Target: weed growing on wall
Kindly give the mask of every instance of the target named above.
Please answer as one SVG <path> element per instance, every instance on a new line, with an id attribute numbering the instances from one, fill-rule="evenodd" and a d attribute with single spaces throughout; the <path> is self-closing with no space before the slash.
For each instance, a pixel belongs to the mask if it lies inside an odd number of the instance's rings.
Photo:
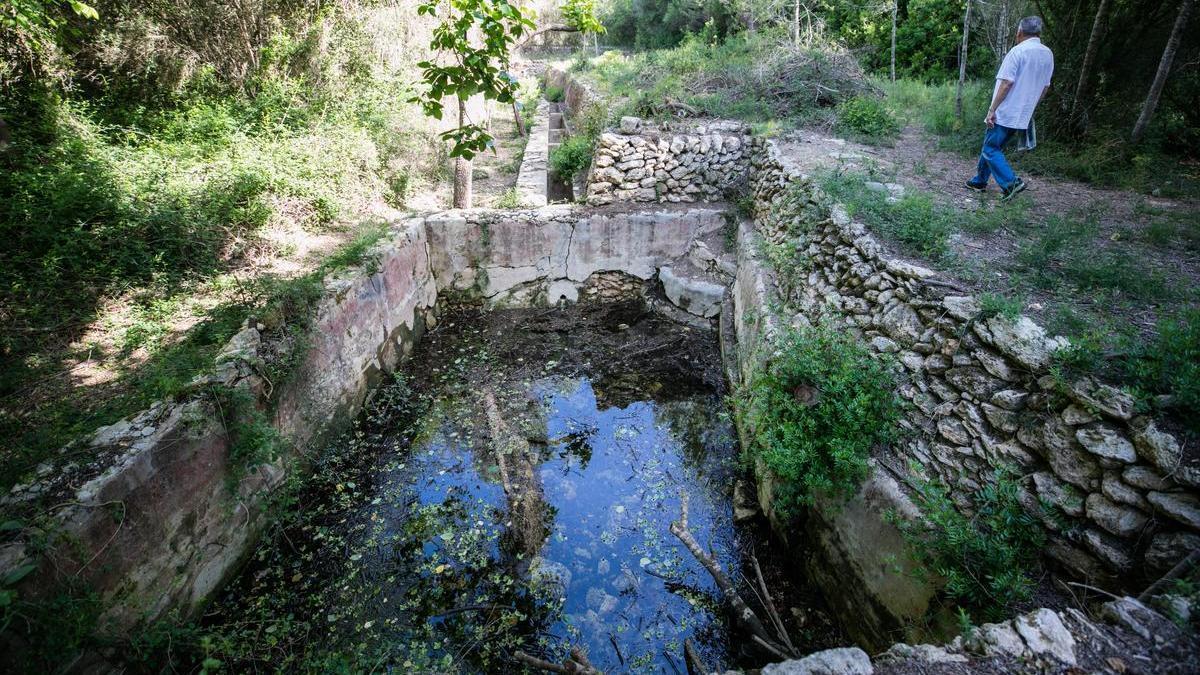
<path id="1" fill-rule="evenodd" d="M 908 544 L 913 557 L 918 564 L 917 575 L 926 579 L 937 577 L 945 581 L 944 594 L 976 619 L 999 620 L 1009 615 L 1013 606 L 1031 598 L 1034 585 L 1033 572 L 1036 568 L 1045 542 L 1045 532 L 1039 520 L 1024 509 L 1019 498 L 1020 488 L 1013 474 L 998 468 L 992 481 L 973 495 L 973 516 L 963 515 L 950 498 L 947 486 L 935 480 L 915 478 L 915 502 L 924 514 L 924 520 L 910 521 L 891 515 Z M 919 467 L 914 467 L 911 473 L 919 477 Z"/>
<path id="2" fill-rule="evenodd" d="M 568 138 L 551 152 L 549 158 L 550 170 L 559 177 L 568 180 L 572 179 L 578 174 L 587 169 L 591 162 L 593 151 L 592 143 L 587 137 L 578 135 Z"/>
<path id="3" fill-rule="evenodd" d="M 896 438 L 901 403 L 895 394 L 895 378 L 890 366 L 853 338 L 829 326 L 820 326 L 787 330 L 776 342 L 773 356 L 751 380 L 742 409 L 752 433 L 754 457 L 762 460 L 781 484 L 781 511 L 789 512 L 823 494 L 847 498 L 868 474 L 867 461 L 873 449 Z"/>

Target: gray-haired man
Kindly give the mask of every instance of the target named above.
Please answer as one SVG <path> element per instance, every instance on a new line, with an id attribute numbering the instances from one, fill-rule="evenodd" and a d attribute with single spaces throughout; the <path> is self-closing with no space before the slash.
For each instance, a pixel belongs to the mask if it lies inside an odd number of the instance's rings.
<path id="1" fill-rule="evenodd" d="M 1037 15 L 1020 19 L 1016 35 L 1016 44 L 1007 53 L 997 73 L 993 97 L 985 121 L 987 127 L 975 177 L 965 183 L 967 188 L 982 191 L 986 189 L 989 178 L 994 176 L 1003 193 L 1002 200 L 1007 201 L 1027 188 L 1026 182 L 1015 176 L 1004 155 L 1003 147 L 1016 132 L 1028 129 L 1034 110 L 1049 86 L 1054 66 L 1052 51 L 1041 43 L 1042 21 Z"/>

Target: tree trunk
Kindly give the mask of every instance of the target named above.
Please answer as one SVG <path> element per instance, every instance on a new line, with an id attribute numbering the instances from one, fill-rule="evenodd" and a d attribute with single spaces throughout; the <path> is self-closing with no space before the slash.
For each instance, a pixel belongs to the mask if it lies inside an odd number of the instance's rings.
<path id="1" fill-rule="evenodd" d="M 800 0 L 795 0 L 793 10 L 793 39 L 795 47 L 799 47 L 800 43 Z"/>
<path id="2" fill-rule="evenodd" d="M 516 100 L 512 104 L 512 108 L 514 116 L 514 121 L 516 126 L 518 137 L 523 138 L 526 136 L 526 131 L 523 118 L 519 109 Z"/>
<path id="3" fill-rule="evenodd" d="M 455 158 L 453 208 L 471 208 L 472 202 L 472 189 L 473 169 L 471 160 L 460 157 Z M 460 127 L 466 124 L 466 99 L 459 98 L 459 123 Z"/>
<path id="4" fill-rule="evenodd" d="M 890 67 L 890 73 L 891 81 L 894 83 L 896 79 L 896 47 L 897 25 L 897 20 L 899 0 L 893 0 L 891 34 Z"/>
<path id="5" fill-rule="evenodd" d="M 8 154 L 11 143 L 11 134 L 8 126 L 4 119 L 0 116 L 0 158 L 2 158 Z"/>
<path id="6" fill-rule="evenodd" d="M 1082 64 L 1074 99 L 1072 103 L 1071 116 L 1072 120 L 1077 122 L 1081 120 L 1089 93 L 1091 74 L 1102 33 L 1102 29 L 1110 3 L 1109 0 L 1100 0 L 1100 4 L 1097 10 Z"/>
<path id="7" fill-rule="evenodd" d="M 1131 134 L 1131 140 L 1135 143 L 1140 142 L 1153 116 L 1170 70 L 1174 58 L 1177 51 L 1193 5 L 1195 0 L 1183 0 L 1177 19 L 1165 48 L 1155 77 L 1138 119 Z"/>
<path id="8" fill-rule="evenodd" d="M 972 6 L 971 0 L 967 0 L 964 14 L 963 29 L 963 37 L 960 49 L 959 58 L 959 76 L 957 85 L 955 106 L 956 116 L 960 121 L 963 119 L 963 104 L 962 97 L 966 74 L 969 39 L 971 10 Z"/>

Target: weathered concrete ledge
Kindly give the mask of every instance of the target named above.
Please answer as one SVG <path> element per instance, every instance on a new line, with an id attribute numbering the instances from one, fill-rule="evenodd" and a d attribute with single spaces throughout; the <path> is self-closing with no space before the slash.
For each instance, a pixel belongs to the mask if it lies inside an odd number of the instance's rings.
<path id="1" fill-rule="evenodd" d="M 264 343 L 263 328 L 251 320 L 222 351 L 211 373 L 194 382 L 195 394 L 178 401 L 162 401 L 141 413 L 99 430 L 84 442 L 93 460 L 88 463 L 47 465 L 43 480 L 14 488 L 3 500 L 8 505 L 64 503 L 46 516 L 56 545 L 40 556 L 20 538 L 0 548 L 0 573 L 32 561 L 39 566 L 17 588 L 25 599 L 47 598 L 60 591 L 64 578 L 78 579 L 103 598 L 105 628 L 122 632 L 173 609 L 190 616 L 229 577 L 258 537 L 268 496 L 289 472 L 302 469 L 306 454 L 352 417 L 372 387 L 414 349 L 426 327 L 435 323 L 438 297 L 472 298 L 493 306 L 522 306 L 571 301 L 597 286 L 599 297 L 614 286 L 591 282 L 610 273 L 652 283 L 662 267 L 672 267 L 673 299 L 698 318 L 712 316 L 713 291 L 733 262 L 721 263 L 705 243 L 724 223 L 719 209 L 666 210 L 650 213 L 586 213 L 563 206 L 532 210 L 450 212 L 406 220 L 367 254 L 369 264 L 327 277 L 298 368 L 285 383 L 270 383 L 263 365 L 277 345 Z M 270 423 L 290 448 L 284 456 L 263 465 L 239 467 L 232 459 L 225 412 L 207 391 L 214 387 L 244 390 L 258 409 L 274 411 Z"/>
<path id="2" fill-rule="evenodd" d="M 525 207 L 541 207 L 547 205 L 547 180 L 549 149 L 549 130 L 550 104 L 544 100 L 540 100 L 536 110 L 534 120 L 528 132 L 528 137 L 517 178 L 516 187 L 520 203 Z"/>

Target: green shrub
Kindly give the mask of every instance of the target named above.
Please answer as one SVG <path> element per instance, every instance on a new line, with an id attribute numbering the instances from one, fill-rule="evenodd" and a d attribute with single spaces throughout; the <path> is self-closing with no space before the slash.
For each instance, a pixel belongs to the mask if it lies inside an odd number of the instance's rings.
<path id="1" fill-rule="evenodd" d="M 753 435 L 753 451 L 780 481 L 781 510 L 786 513 L 824 493 L 839 497 L 850 496 L 868 472 L 867 460 L 873 448 L 895 438 L 900 411 L 892 369 L 858 341 L 830 326 L 790 329 L 779 338 L 770 361 L 752 379 L 745 398 L 743 412 Z"/>
<path id="2" fill-rule="evenodd" d="M 883 140 L 892 138 L 898 134 L 901 129 L 900 123 L 888 109 L 882 100 L 876 97 L 859 95 L 844 101 L 838 108 L 838 126 L 864 136 L 867 140 Z"/>
<path id="3" fill-rule="evenodd" d="M 1013 320 L 1019 317 L 1024 309 L 1025 303 L 1022 298 L 1011 298 L 997 293 L 987 292 L 979 296 L 980 308 L 980 319 L 984 319 L 998 316 Z"/>
<path id="4" fill-rule="evenodd" d="M 564 100 L 565 93 L 563 87 L 553 86 L 547 86 L 544 96 L 547 101 L 554 102 L 560 102 Z"/>
<path id="5" fill-rule="evenodd" d="M 1166 394 L 1172 397 L 1172 407 L 1181 412 L 1180 418 L 1194 432 L 1200 432 L 1200 310 L 1186 310 L 1181 316 L 1159 321 L 1157 337 L 1135 351 L 1128 367 L 1132 380 L 1147 391 L 1158 394 Z"/>
<path id="6" fill-rule="evenodd" d="M 1037 566 L 1045 540 L 1045 532 L 1039 520 L 1024 509 L 1019 500 L 1019 486 L 1012 474 L 1003 470 L 996 470 L 993 483 L 979 490 L 973 497 L 974 515 L 969 517 L 960 512 L 950 498 L 946 487 L 938 482 L 917 478 L 915 482 L 915 502 L 924 514 L 924 521 L 913 521 L 892 517 L 908 544 L 914 559 L 920 566 L 917 575 L 924 578 L 936 576 L 945 580 L 944 594 L 976 618 L 998 620 L 1007 617 L 1014 605 L 1031 598 L 1034 585 L 1032 572 Z"/>
<path id="7" fill-rule="evenodd" d="M 563 179 L 570 180 L 589 167 L 592 158 L 593 148 L 592 144 L 588 138 L 581 136 L 573 136 L 568 138 L 560 145 L 552 150 L 549 157 L 549 164 L 551 172 Z"/>

